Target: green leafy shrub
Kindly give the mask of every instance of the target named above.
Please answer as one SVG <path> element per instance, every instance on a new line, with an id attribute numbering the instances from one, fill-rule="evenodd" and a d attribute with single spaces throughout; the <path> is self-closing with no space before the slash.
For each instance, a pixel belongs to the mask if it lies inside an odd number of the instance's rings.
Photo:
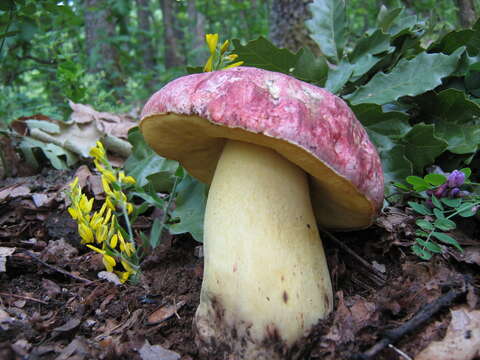
<path id="1" fill-rule="evenodd" d="M 322 57 L 316 57 L 309 51 L 304 49 L 295 54 L 285 49 L 278 49 L 264 38 L 251 41 L 244 45 L 233 39 L 234 51 L 246 65 L 285 73 L 326 88 L 346 100 L 365 127 L 381 156 L 387 184 L 400 181 L 413 174 L 423 174 L 424 168 L 443 158 L 456 159 L 455 163 L 442 163 L 447 168 L 452 168 L 461 163 L 469 164 L 478 149 L 480 141 L 480 81 L 480 20 L 470 29 L 451 31 L 430 44 L 425 38 L 427 25 L 400 8 L 390 10 L 382 9 L 378 15 L 376 28 L 370 29 L 357 41 L 349 47 L 344 2 L 332 0 L 324 0 L 313 3 L 311 9 L 313 16 L 308 25 L 323 53 Z"/>
<path id="2" fill-rule="evenodd" d="M 397 188 L 421 201 L 409 201 L 408 205 L 417 215 L 415 223 L 417 227 L 415 243 L 412 247 L 412 251 L 424 260 L 429 260 L 433 254 L 440 254 L 445 251 L 438 243 L 455 247 L 458 251 L 463 251 L 458 242 L 446 232 L 455 230 L 457 226 L 455 220 L 460 217 L 473 217 L 477 212 L 480 205 L 480 196 L 464 189 L 478 184 L 470 181 L 471 170 L 467 168 L 455 170 L 449 174 L 437 173 L 430 173 L 423 177 L 411 176 L 406 178 L 408 185 L 396 184 Z"/>

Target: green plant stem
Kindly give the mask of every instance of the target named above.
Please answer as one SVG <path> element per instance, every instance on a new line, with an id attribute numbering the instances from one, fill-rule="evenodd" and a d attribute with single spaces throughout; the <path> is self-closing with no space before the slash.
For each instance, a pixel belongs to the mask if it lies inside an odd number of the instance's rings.
<path id="1" fill-rule="evenodd" d="M 464 211 L 467 210 L 468 210 L 479 204 L 480 204 L 480 202 L 475 202 L 471 204 L 460 211 L 458 209 L 453 213 L 447 217 L 445 218 L 448 219 L 449 219 L 454 216 L 459 214 L 459 213 Z"/>
<path id="2" fill-rule="evenodd" d="M 133 244 L 134 244 L 134 241 L 132 228 L 128 214 L 125 204 L 122 204 L 122 213 L 124 217 L 126 226 L 127 227 L 127 231 L 129 235 L 129 242 Z"/>
<path id="3" fill-rule="evenodd" d="M 173 184 L 169 197 L 166 207 L 164 209 L 164 213 L 162 218 L 162 222 L 159 234 L 161 235 L 165 227 L 166 221 L 167 223 L 167 218 L 168 212 L 175 197 L 175 194 L 179 176 L 175 176 L 174 184 Z"/>

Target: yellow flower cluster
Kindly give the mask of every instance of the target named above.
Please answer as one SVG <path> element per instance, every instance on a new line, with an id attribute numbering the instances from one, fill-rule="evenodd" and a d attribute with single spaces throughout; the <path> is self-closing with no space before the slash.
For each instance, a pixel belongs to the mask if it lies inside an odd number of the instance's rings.
<path id="1" fill-rule="evenodd" d="M 206 42 L 209 48 L 210 56 L 206 63 L 204 67 L 204 72 L 208 72 L 221 69 L 226 69 L 242 65 L 245 62 L 241 61 L 222 67 L 224 62 L 230 62 L 235 60 L 239 56 L 236 54 L 232 54 L 226 55 L 230 42 L 227 40 L 221 45 L 219 51 L 217 51 L 219 37 L 218 34 L 206 34 Z"/>
<path id="2" fill-rule="evenodd" d="M 70 195 L 71 205 L 68 209 L 71 216 L 78 224 L 78 231 L 83 243 L 93 250 L 103 255 L 103 262 L 107 271 L 116 273 L 122 283 L 126 281 L 131 275 L 136 273 L 139 267 L 135 265 L 136 250 L 132 239 L 126 241 L 123 235 L 124 231 L 118 223 L 116 213 L 119 209 L 128 220 L 128 216 L 133 210 L 133 205 L 127 201 L 127 197 L 122 190 L 122 185 L 135 184 L 135 179 L 130 176 L 125 176 L 124 172 L 114 170 L 108 161 L 104 147 L 99 141 L 96 146 L 89 153 L 94 159 L 95 166 L 101 174 L 103 188 L 107 196 L 100 210 L 92 213 L 93 198 L 89 199 L 82 191 L 77 178 L 70 184 Z M 116 258 L 119 259 L 124 271 L 113 271 L 117 263 Z M 98 244 L 97 247 L 91 244 Z"/>

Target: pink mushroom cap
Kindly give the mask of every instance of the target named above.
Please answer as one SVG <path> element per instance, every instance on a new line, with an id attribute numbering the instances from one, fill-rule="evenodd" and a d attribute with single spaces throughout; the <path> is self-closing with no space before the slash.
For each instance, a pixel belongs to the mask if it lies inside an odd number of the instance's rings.
<path id="1" fill-rule="evenodd" d="M 271 148 L 301 168 L 309 175 L 312 204 L 320 226 L 336 229 L 357 229 L 371 225 L 383 203 L 384 191 L 384 180 L 380 159 L 364 128 L 344 101 L 326 90 L 284 74 L 248 67 L 237 67 L 231 69 L 190 75 L 179 78 L 169 83 L 151 97 L 143 108 L 140 127 L 147 143 L 160 155 L 180 162 L 191 175 L 206 183 L 210 183 L 226 139 L 243 141 Z"/>

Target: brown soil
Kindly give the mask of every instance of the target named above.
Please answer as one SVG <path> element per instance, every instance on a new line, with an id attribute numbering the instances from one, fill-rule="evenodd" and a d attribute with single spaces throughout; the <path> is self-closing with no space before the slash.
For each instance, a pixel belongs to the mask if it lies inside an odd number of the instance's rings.
<path id="1" fill-rule="evenodd" d="M 26 185 L 31 193 L 7 197 L 0 201 L 0 247 L 16 247 L 15 253 L 7 258 L 6 272 L 0 272 L 0 360 L 23 359 L 153 359 L 139 353 L 146 341 L 177 353 L 181 359 L 200 359 L 193 337 L 192 320 L 198 303 L 202 277 L 202 259 L 195 256 L 195 248 L 200 245 L 186 235 L 175 237 L 165 236 L 162 243 L 143 263 L 143 274 L 138 285 L 116 285 L 97 278 L 97 273 L 103 270 L 100 258 L 79 244 L 75 225 L 66 212 L 61 190 L 71 178 L 71 172 L 10 180 L 0 185 L 0 190 L 16 184 Z M 364 231 L 337 235 L 356 255 L 374 267 L 368 268 L 356 257 L 325 236 L 325 245 L 336 296 L 335 313 L 319 324 L 311 336 L 303 340 L 301 346 L 308 350 L 305 359 L 347 359 L 368 349 L 381 339 L 385 330 L 400 326 L 411 318 L 427 304 L 433 302 L 450 289 L 465 289 L 451 307 L 467 303 L 472 308 L 478 307 L 478 264 L 454 253 L 424 263 L 410 253 L 412 217 L 406 213 L 400 222 L 388 212 L 380 225 Z M 431 342 L 442 338 L 450 321 L 449 308 L 446 307 L 410 334 L 404 336 L 394 345 L 412 357 Z M 474 220 L 457 238 L 461 238 L 468 249 L 479 249 L 477 224 Z M 375 359 L 403 359 L 394 349 L 382 350 Z M 40 193 L 55 198 L 52 202 L 37 207 L 32 195 Z M 66 275 L 44 264 L 64 270 Z M 225 359 L 221 354 L 208 359 Z M 77 277 L 92 281 L 87 283 Z M 43 263 L 31 256 L 37 256 Z"/>

